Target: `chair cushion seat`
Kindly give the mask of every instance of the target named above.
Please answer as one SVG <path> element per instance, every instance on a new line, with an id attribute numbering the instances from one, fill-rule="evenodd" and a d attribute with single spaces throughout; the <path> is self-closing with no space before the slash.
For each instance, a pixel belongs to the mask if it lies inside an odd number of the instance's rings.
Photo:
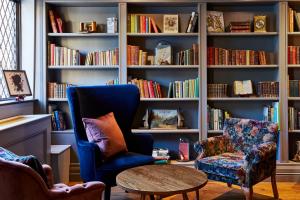
<path id="1" fill-rule="evenodd" d="M 122 171 L 130 168 L 140 166 L 142 165 L 153 164 L 154 160 L 153 156 L 144 155 L 136 153 L 131 152 L 127 152 L 127 153 L 122 154 L 115 157 L 110 160 L 108 160 L 104 163 L 103 163 L 98 167 L 96 171 L 97 175 L 97 180 L 101 181 L 110 186 L 115 185 L 115 178 L 112 178 Z"/>
<path id="2" fill-rule="evenodd" d="M 238 182 L 243 181 L 244 181 L 245 177 L 244 160 L 244 155 L 240 153 L 225 153 L 218 155 L 209 157 L 201 158 L 203 159 L 197 161 L 198 168 L 206 173 L 225 177 L 230 179 L 239 180 Z"/>

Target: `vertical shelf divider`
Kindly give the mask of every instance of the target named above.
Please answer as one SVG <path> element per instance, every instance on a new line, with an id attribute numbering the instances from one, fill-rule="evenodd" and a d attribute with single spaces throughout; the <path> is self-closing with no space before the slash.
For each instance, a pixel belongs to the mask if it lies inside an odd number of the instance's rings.
<path id="1" fill-rule="evenodd" d="M 124 84 L 128 83 L 127 82 L 127 3 L 119 3 L 119 59 L 120 63 L 119 72 L 119 83 Z"/>

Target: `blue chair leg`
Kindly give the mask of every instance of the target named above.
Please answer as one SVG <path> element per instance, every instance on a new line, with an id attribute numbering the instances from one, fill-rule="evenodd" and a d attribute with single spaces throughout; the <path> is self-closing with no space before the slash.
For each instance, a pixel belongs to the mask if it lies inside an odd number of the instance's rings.
<path id="1" fill-rule="evenodd" d="M 111 187 L 107 186 L 106 186 L 105 190 L 104 199 L 106 200 L 110 200 L 111 192 Z"/>

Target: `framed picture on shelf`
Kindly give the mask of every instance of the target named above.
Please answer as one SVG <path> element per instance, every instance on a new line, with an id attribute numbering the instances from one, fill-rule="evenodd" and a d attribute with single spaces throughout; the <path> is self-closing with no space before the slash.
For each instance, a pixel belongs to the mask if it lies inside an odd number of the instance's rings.
<path id="1" fill-rule="evenodd" d="M 3 74 L 5 79 L 8 91 L 10 96 L 14 97 L 21 96 L 30 96 L 32 95 L 28 80 L 26 74 L 27 73 L 23 70 L 3 70 Z"/>
<path id="2" fill-rule="evenodd" d="M 151 119 L 150 128 L 153 129 L 177 129 L 178 123 L 178 112 L 177 110 L 159 109 L 153 109 L 151 112 Z"/>
<path id="3" fill-rule="evenodd" d="M 224 21 L 223 12 L 217 11 L 207 11 L 207 32 L 224 32 L 225 30 L 224 25 Z"/>
<path id="4" fill-rule="evenodd" d="M 161 42 L 156 46 L 155 51 L 155 64 L 158 65 L 171 65 L 172 63 L 172 49 L 170 44 L 166 42 Z"/>
<path id="5" fill-rule="evenodd" d="M 166 33 L 178 33 L 179 28 L 178 21 L 179 23 L 178 19 L 178 15 L 164 15 L 163 18 L 163 32 Z"/>

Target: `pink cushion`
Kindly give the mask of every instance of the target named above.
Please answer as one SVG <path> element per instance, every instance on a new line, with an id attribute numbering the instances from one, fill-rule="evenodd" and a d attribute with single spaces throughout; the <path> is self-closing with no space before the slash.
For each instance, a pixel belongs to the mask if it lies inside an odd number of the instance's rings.
<path id="1" fill-rule="evenodd" d="M 115 155 L 121 152 L 127 152 L 128 150 L 121 130 L 118 125 L 112 112 L 109 113 L 96 119 L 86 118 L 81 119 L 83 120 L 84 125 L 89 142 L 96 142 L 99 147 L 101 152 L 103 153 L 104 159 L 106 159 Z"/>

